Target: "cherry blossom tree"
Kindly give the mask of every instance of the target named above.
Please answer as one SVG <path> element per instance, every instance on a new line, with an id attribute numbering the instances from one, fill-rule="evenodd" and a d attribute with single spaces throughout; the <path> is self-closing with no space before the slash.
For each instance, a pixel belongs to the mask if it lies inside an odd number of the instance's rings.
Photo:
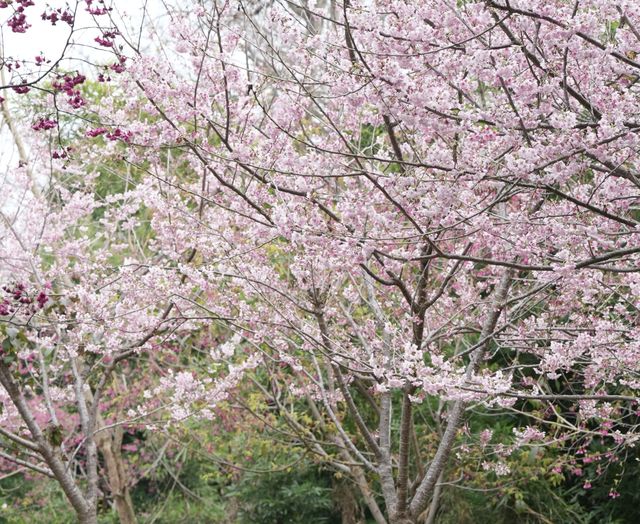
<path id="1" fill-rule="evenodd" d="M 37 352 L 54 344 L 58 361 L 42 363 L 35 390 L 20 382 L 10 364 L 2 364 L 2 384 L 29 431 L 31 451 L 41 455 L 86 523 L 95 521 L 98 410 L 107 381 L 123 361 L 138 361 L 162 340 L 217 325 L 231 335 L 224 344 L 211 344 L 206 367 L 164 375 L 149 396 L 167 399 L 166 419 L 154 420 L 155 409 L 142 400 L 129 415 L 154 424 L 214 416 L 212 408 L 255 367 L 271 376 L 263 391 L 312 453 L 354 482 L 376 523 L 433 522 L 448 463 L 459 452 L 466 419 L 478 408 L 523 414 L 531 421 L 499 455 L 487 456 L 486 467 L 504 475 L 504 457 L 520 446 L 558 442 L 583 446 L 598 435 L 613 451 L 634 445 L 637 439 L 638 337 L 638 135 L 640 22 L 632 2 L 496 1 L 204 2 L 186 1 L 168 5 L 162 21 L 143 20 L 144 46 L 102 9 L 98 45 L 114 53 L 110 64 L 95 74 L 104 89 L 94 103 L 79 90 L 85 75 L 57 72 L 33 126 L 42 144 L 55 137 L 49 169 L 73 181 L 72 192 L 55 178 L 45 198 L 36 196 L 5 223 L 2 259 L 11 262 L 14 275 L 5 307 Z M 25 392 L 57 402 L 47 391 L 47 368 L 67 369 L 82 428 L 87 464 L 87 495 L 76 496 L 77 483 L 67 483 L 40 427 L 29 423 Z M 435 399 L 440 407 L 433 421 L 439 444 L 427 454 L 416 432 L 416 412 Z M 95 191 L 105 164 L 125 181 L 125 189 L 101 195 Z M 306 404 L 313 426 L 286 415 L 294 397 Z M 488 438 L 484 432 L 469 439 L 477 445 Z M 18 307 L 24 292 L 31 302 Z"/>

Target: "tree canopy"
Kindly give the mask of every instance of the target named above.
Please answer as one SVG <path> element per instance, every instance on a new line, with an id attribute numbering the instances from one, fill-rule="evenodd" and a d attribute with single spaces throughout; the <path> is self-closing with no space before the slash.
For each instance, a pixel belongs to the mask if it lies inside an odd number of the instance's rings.
<path id="1" fill-rule="evenodd" d="M 36 490 L 57 489 L 81 523 L 96 523 L 115 513 L 119 521 L 181 521 L 181 510 L 148 502 L 160 491 L 169 502 L 175 489 L 201 504 L 190 519 L 248 522 L 366 522 L 398 524 L 477 521 L 582 522 L 633 522 L 638 429 L 640 266 L 640 19 L 635 1 L 463 0 L 182 0 L 146 3 L 125 17 L 122 2 L 95 0 L 47 4 L 34 0 L 0 1 L 1 26 L 16 43 L 40 31 L 66 35 L 60 54 L 29 56 L 6 43 L 0 60 L 4 149 L 16 152 L 7 163 L 0 200 L 0 407 L 0 464 L 11 487 L 17 475 Z M 193 484 L 180 475 L 192 468 Z"/>

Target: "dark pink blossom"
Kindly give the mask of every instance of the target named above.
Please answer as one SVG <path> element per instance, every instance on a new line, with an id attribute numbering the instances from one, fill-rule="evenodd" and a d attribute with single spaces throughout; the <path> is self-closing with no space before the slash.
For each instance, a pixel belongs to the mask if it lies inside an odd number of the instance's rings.
<path id="1" fill-rule="evenodd" d="M 54 129 L 57 125 L 57 121 L 48 119 L 40 119 L 36 124 L 32 125 L 32 129 L 36 131 Z"/>

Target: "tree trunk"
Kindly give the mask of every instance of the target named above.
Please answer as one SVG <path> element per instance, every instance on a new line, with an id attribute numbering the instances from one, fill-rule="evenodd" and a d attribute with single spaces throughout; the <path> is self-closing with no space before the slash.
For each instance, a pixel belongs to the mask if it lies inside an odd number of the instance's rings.
<path id="1" fill-rule="evenodd" d="M 88 512 L 83 514 L 78 514 L 79 523 L 82 524 L 98 524 L 97 514 L 97 510 L 92 512 Z"/>
<path id="2" fill-rule="evenodd" d="M 341 515 L 341 524 L 364 524 L 364 520 L 362 516 L 362 511 L 351 486 L 344 482 L 338 481 L 334 479 L 333 484 L 334 499 Z"/>
<path id="3" fill-rule="evenodd" d="M 127 482 L 126 467 L 122 458 L 120 448 L 122 441 L 122 431 L 119 427 L 112 429 L 99 431 L 96 435 L 96 441 L 104 459 L 107 478 L 114 504 L 121 524 L 136 524 L 137 520 L 135 514 Z"/>
<path id="4" fill-rule="evenodd" d="M 123 428 L 119 425 L 107 428 L 99 410 L 95 415 L 95 428 L 94 439 L 104 461 L 108 485 L 119 520 L 120 524 L 136 524 L 137 520 L 129 489 L 126 463 L 123 459 L 121 449 L 123 437 Z M 113 386 L 117 389 L 120 383 L 117 375 L 113 375 Z M 121 408 L 117 408 L 117 419 L 121 418 Z M 88 394 L 91 403 L 97 401 Z"/>
<path id="5" fill-rule="evenodd" d="M 443 479 L 443 473 L 441 473 L 435 488 L 434 492 L 428 511 L 427 518 L 424 524 L 434 524 L 439 506 L 440 498 L 442 491 L 442 487 L 441 483 Z"/>
<path id="6" fill-rule="evenodd" d="M 48 465 L 77 515 L 81 524 L 97 524 L 97 517 L 95 501 L 87 500 L 69 472 L 68 465 L 64 462 L 59 450 L 50 444 L 35 418 L 20 388 L 13 378 L 9 369 L 0 361 L 0 383 L 5 389 L 26 425 L 40 454 Z"/>
<path id="7" fill-rule="evenodd" d="M 415 519 L 425 510 L 433 495 L 439 479 L 449 459 L 457 432 L 463 421 L 467 403 L 462 400 L 456 400 L 448 413 L 447 425 L 438 447 L 425 476 L 417 489 L 410 506 L 410 513 Z M 480 335 L 481 342 L 471 354 L 469 363 L 466 372 L 466 378 L 470 379 L 477 370 L 482 360 L 505 304 L 514 271 L 510 269 L 505 271 L 494 293 L 487 311 L 487 316 Z"/>

